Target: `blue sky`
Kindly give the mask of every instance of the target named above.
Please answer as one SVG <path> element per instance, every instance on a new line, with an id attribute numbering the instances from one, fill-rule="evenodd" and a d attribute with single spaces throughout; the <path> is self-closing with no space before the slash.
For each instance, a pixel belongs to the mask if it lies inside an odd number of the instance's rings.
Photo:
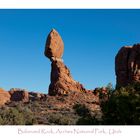
<path id="1" fill-rule="evenodd" d="M 73 78 L 81 83 L 88 89 L 93 89 L 96 87 L 106 86 L 110 81 L 115 86 L 115 77 L 114 62 L 115 56 L 120 48 L 125 45 L 132 45 L 140 42 L 140 10 L 0 10 L 0 87 L 1 87 L 7 90 L 11 88 L 21 88 L 26 89 L 30 91 L 34 91 L 47 93 L 50 80 L 50 75 L 51 65 L 50 61 L 44 55 L 45 42 L 48 34 L 53 27 L 59 32 L 63 39 L 65 45 L 65 49 L 63 57 L 65 63 L 70 69 Z"/>

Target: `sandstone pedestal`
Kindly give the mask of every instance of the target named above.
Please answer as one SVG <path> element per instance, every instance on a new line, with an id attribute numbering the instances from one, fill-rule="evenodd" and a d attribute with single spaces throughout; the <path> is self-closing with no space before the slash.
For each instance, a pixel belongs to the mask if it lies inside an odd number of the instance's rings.
<path id="1" fill-rule="evenodd" d="M 63 62 L 62 57 L 64 49 L 64 44 L 61 37 L 56 30 L 53 29 L 48 36 L 46 43 L 45 52 L 45 56 L 49 58 L 52 63 L 51 66 L 51 82 L 49 88 L 49 95 L 62 95 L 74 92 L 86 92 L 86 91 L 82 85 L 74 80 L 73 79 L 68 68 L 67 68 Z"/>
<path id="2" fill-rule="evenodd" d="M 65 66 L 63 62 L 59 61 L 53 61 L 51 65 L 51 83 L 49 87 L 49 94 L 52 95 L 57 95 L 55 94 L 59 95 L 71 93 L 76 92 L 85 92 L 85 90 L 83 86 L 79 83 L 74 80 L 73 79 L 68 68 Z"/>

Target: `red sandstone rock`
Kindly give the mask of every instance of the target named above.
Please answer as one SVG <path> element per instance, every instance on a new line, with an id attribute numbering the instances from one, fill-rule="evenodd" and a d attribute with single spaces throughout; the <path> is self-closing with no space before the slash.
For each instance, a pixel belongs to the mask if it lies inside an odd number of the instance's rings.
<path id="1" fill-rule="evenodd" d="M 31 101 L 35 101 L 35 100 L 39 101 L 43 100 L 44 102 L 47 98 L 47 94 L 43 94 L 38 92 L 28 92 L 29 96 L 29 100 Z"/>
<path id="2" fill-rule="evenodd" d="M 74 92 L 87 92 L 82 85 L 74 80 L 73 79 L 68 68 L 66 67 L 61 58 L 63 54 L 64 47 L 63 42 L 60 36 L 57 32 L 58 31 L 52 30 L 50 34 L 48 36 L 46 44 L 45 53 L 46 56 L 51 59 L 52 62 L 51 67 L 51 83 L 49 87 L 49 95 L 60 95 L 69 93 Z"/>
<path id="3" fill-rule="evenodd" d="M 65 94 L 73 92 L 86 92 L 86 91 L 82 85 L 78 82 L 77 82 L 74 80 L 73 79 L 68 68 L 65 66 L 63 62 L 55 61 L 53 61 L 51 67 L 52 68 L 51 75 L 51 83 L 49 87 L 49 95 L 53 95 L 60 94 L 58 95 Z"/>
<path id="4" fill-rule="evenodd" d="M 0 88 L 0 106 L 5 104 L 5 103 L 9 102 L 11 97 L 9 93 L 9 92 L 6 91 Z"/>
<path id="5" fill-rule="evenodd" d="M 61 37 L 57 31 L 53 29 L 50 33 L 47 38 L 45 50 L 45 53 L 44 51 L 46 58 L 47 56 L 50 60 L 52 57 L 57 58 L 61 58 L 63 54 L 64 49 L 64 45 L 63 41 Z"/>
<path id="6" fill-rule="evenodd" d="M 11 101 L 19 101 L 28 102 L 29 100 L 29 93 L 27 91 L 19 89 L 14 89 L 14 88 L 9 91 L 9 92 L 11 95 Z"/>
<path id="7" fill-rule="evenodd" d="M 140 82 L 140 44 L 137 44 L 131 47 L 125 47 L 121 48 L 117 55 L 116 54 L 115 62 L 115 66 L 116 76 L 117 86 L 125 86 L 129 83 L 136 82 L 134 81 L 139 82 Z"/>

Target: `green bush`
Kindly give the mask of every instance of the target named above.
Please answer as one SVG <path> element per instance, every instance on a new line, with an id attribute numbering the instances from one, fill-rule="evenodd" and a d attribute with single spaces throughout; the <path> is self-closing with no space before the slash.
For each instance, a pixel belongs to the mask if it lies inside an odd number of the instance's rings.
<path id="1" fill-rule="evenodd" d="M 114 124 L 123 125 L 140 124 L 140 84 L 135 83 L 130 85 L 129 85 L 125 87 L 121 87 L 118 89 L 116 89 L 107 102 L 103 103 L 102 106 L 102 110 L 104 115 L 103 118 L 103 124 L 107 124 L 116 125 Z"/>
<path id="2" fill-rule="evenodd" d="M 25 124 L 25 121 L 23 116 L 22 113 L 21 113 L 15 108 L 9 108 L 11 109 L 2 110 L 0 113 L 1 119 L 0 120 L 0 124 L 3 125 L 21 125 Z"/>
<path id="3" fill-rule="evenodd" d="M 90 114 L 90 112 L 88 108 L 83 104 L 75 104 L 73 107 L 73 108 L 78 115 L 81 116 L 86 116 Z"/>
<path id="4" fill-rule="evenodd" d="M 95 125 L 99 124 L 99 121 L 94 117 L 96 116 L 91 115 L 91 113 L 89 109 L 83 104 L 76 104 L 76 106 L 75 104 L 73 108 L 77 114 L 78 116 L 79 114 L 79 118 L 76 123 L 78 125 Z"/>
<path id="5" fill-rule="evenodd" d="M 94 117 L 90 115 L 83 117 L 81 117 L 79 118 L 76 123 L 78 125 L 98 125 L 99 123 L 99 121 Z"/>
<path id="6" fill-rule="evenodd" d="M 29 108 L 23 107 L 19 104 L 19 105 L 16 106 L 18 107 L 2 108 L 0 110 L 0 125 L 29 125 L 36 124 L 37 122 L 32 111 Z"/>
<path id="7" fill-rule="evenodd" d="M 73 117 L 71 116 L 65 115 L 67 114 L 63 115 L 59 113 L 53 113 L 48 116 L 48 120 L 50 124 L 61 125 L 71 125 L 75 124 L 75 121 Z"/>

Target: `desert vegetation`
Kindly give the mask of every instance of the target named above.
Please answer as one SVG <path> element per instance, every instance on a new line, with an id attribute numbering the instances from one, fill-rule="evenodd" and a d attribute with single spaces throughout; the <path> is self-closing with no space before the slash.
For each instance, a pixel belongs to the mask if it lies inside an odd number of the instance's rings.
<path id="1" fill-rule="evenodd" d="M 85 102 L 76 102 L 72 101 L 74 104 L 70 106 L 66 106 L 62 107 L 68 99 L 72 94 L 66 96 L 60 97 L 62 96 L 48 98 L 46 101 L 32 101 L 24 103 L 25 102 L 12 102 L 8 103 L 0 108 L 0 124 L 3 125 L 34 125 L 38 124 L 55 125 L 139 125 L 140 123 L 140 84 L 138 83 L 134 83 L 127 86 L 114 89 L 113 88 L 110 83 L 106 88 L 107 88 L 107 94 L 102 94 L 101 92 L 101 88 L 98 88 L 99 92 L 99 105 L 101 108 L 101 110 L 97 110 L 93 111 Z M 101 117 L 98 117 L 97 113 L 98 114 L 102 114 Z M 55 102 L 57 104 L 52 104 Z"/>

